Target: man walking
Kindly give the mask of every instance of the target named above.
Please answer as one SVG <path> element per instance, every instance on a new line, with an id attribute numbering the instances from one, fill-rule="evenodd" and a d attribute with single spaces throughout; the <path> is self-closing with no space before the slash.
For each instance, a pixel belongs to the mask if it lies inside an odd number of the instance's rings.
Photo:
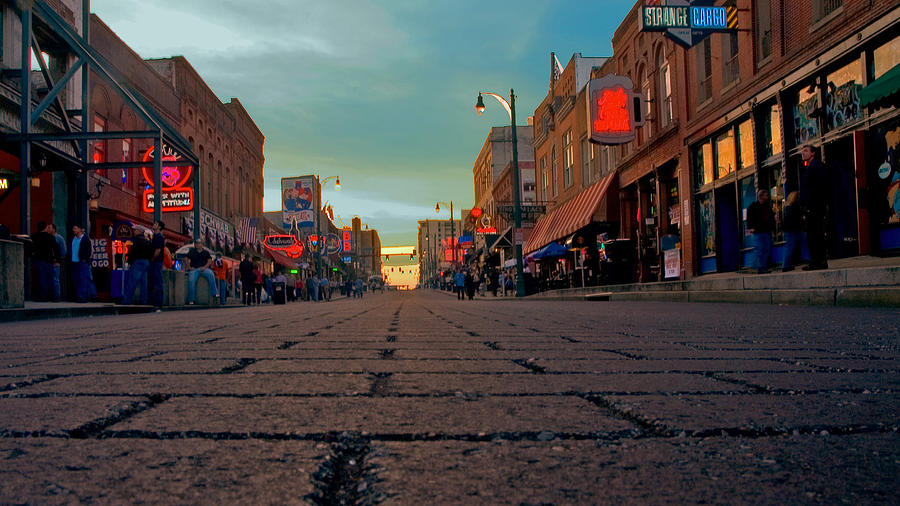
<path id="1" fill-rule="evenodd" d="M 772 243 L 772 234 L 775 224 L 774 212 L 771 205 L 769 192 L 763 188 L 757 191 L 758 199 L 749 206 L 747 212 L 747 225 L 752 247 L 753 247 L 751 265 L 759 274 L 769 273 L 768 266 Z"/>
<path id="2" fill-rule="evenodd" d="M 227 278 L 228 270 L 227 266 L 222 258 L 221 254 L 217 253 L 212 267 L 214 272 L 217 283 L 217 288 L 219 292 L 220 305 L 225 306 L 227 302 Z"/>
<path id="3" fill-rule="evenodd" d="M 70 271 L 76 296 L 76 301 L 82 303 L 87 302 L 91 299 L 92 295 L 91 259 L 92 247 L 90 239 L 85 236 L 83 227 L 77 225 L 73 225 L 72 230 L 73 235 L 72 244 L 70 249 L 71 255 Z"/>
<path id="4" fill-rule="evenodd" d="M 210 302 L 219 295 L 218 294 L 215 277 L 210 268 L 213 260 L 211 255 L 203 246 L 202 240 L 198 238 L 194 242 L 194 247 L 190 249 L 187 255 L 189 262 L 188 297 L 188 305 L 195 305 L 196 286 L 198 278 L 202 276 L 207 280 L 209 288 L 210 298 Z"/>
<path id="5" fill-rule="evenodd" d="M 165 237 L 164 233 L 165 225 L 161 220 L 153 223 L 153 234 L 151 243 L 152 253 L 149 265 L 149 284 L 150 302 L 158 311 L 162 308 L 164 296 L 164 286 L 162 276 L 163 263 L 165 258 Z"/>
<path id="6" fill-rule="evenodd" d="M 256 278 L 254 265 L 249 254 L 245 254 L 244 257 L 239 266 L 239 270 L 241 279 L 242 293 L 242 303 L 245 305 L 249 305 L 253 303 L 255 282 Z"/>
<path id="7" fill-rule="evenodd" d="M 805 145 L 801 150 L 801 157 L 803 164 L 800 174 L 800 181 L 799 198 L 803 211 L 808 244 L 811 261 L 803 270 L 807 271 L 827 269 L 827 260 L 825 230 L 827 203 L 826 190 L 827 192 L 828 175 L 826 167 L 819 158 L 818 148 L 811 145 Z"/>
<path id="8" fill-rule="evenodd" d="M 148 298 L 148 273 L 150 266 L 150 260 L 153 254 L 149 231 L 135 227 L 133 231 L 132 243 L 128 251 L 128 260 L 130 267 L 122 299 L 122 303 L 126 305 L 132 304 L 135 290 L 139 288 L 139 294 L 138 303 L 142 305 L 147 304 Z"/>
<path id="9" fill-rule="evenodd" d="M 454 282 L 458 300 L 465 300 L 465 289 L 466 275 L 459 269 L 454 276 Z"/>

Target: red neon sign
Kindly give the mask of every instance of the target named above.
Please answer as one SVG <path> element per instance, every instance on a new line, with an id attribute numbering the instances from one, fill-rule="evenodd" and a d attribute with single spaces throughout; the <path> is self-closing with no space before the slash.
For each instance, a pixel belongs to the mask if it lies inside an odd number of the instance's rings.
<path id="1" fill-rule="evenodd" d="M 177 152 L 163 144 L 162 149 L 162 155 L 163 164 L 161 176 L 162 182 L 162 212 L 172 212 L 192 210 L 194 199 L 193 189 L 186 186 L 192 172 L 192 166 L 167 166 L 164 162 L 174 162 L 181 158 Z M 153 195 L 155 183 L 153 166 L 144 165 L 141 171 L 150 188 L 146 189 L 143 194 L 143 211 L 149 213 L 154 211 L 155 203 Z M 142 162 L 150 164 L 155 158 L 155 148 L 151 147 L 143 155 Z"/>
<path id="2" fill-rule="evenodd" d="M 620 87 L 603 90 L 598 99 L 596 99 L 595 105 L 597 112 L 592 124 L 593 131 L 600 133 L 622 133 L 631 131 L 631 125 L 628 110 L 628 97 L 624 89 Z"/>
<path id="3" fill-rule="evenodd" d="M 299 258 L 302 254 L 304 250 L 303 243 L 298 240 L 294 235 L 279 234 L 277 235 L 269 235 L 264 238 L 264 246 L 268 249 L 275 251 L 281 251 L 290 258 Z"/>
<path id="4" fill-rule="evenodd" d="M 342 240 L 343 250 L 345 252 L 351 252 L 351 231 L 343 231 L 342 236 L 343 236 Z"/>

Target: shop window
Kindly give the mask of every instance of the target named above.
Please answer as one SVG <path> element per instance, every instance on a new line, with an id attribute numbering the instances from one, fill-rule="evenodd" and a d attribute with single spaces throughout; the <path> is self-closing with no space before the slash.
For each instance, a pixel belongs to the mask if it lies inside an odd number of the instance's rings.
<path id="1" fill-rule="evenodd" d="M 700 256 L 705 257 L 715 255 L 716 251 L 715 228 L 715 216 L 713 196 L 713 192 L 709 191 L 699 195 L 697 198 L 698 208 L 698 235 Z"/>
<path id="2" fill-rule="evenodd" d="M 873 78 L 877 79 L 900 63 L 900 35 L 885 44 L 875 49 L 873 53 Z"/>
<path id="3" fill-rule="evenodd" d="M 753 137 L 753 129 L 751 121 L 748 119 L 741 123 L 738 128 L 740 155 L 740 168 L 745 169 L 755 165 L 755 157 Z"/>
<path id="4" fill-rule="evenodd" d="M 809 88 L 801 87 L 796 94 L 793 108 L 794 140 L 795 146 L 802 146 L 811 140 L 819 136 L 819 128 L 817 120 L 818 113 L 817 109 L 818 103 L 815 86 L 810 86 Z"/>
<path id="5" fill-rule="evenodd" d="M 696 47 L 695 56 L 696 57 L 698 81 L 698 103 L 703 104 L 712 98 L 712 83 L 711 79 L 712 69 L 712 65 L 710 39 L 706 38 Z"/>
<path id="6" fill-rule="evenodd" d="M 716 173 L 715 177 L 718 179 L 734 172 L 736 165 L 736 158 L 734 132 L 729 128 L 726 132 L 716 138 Z"/>
<path id="7" fill-rule="evenodd" d="M 122 139 L 122 162 L 129 162 L 133 161 L 132 146 L 132 139 Z M 122 186 L 128 188 L 134 188 L 134 183 L 133 178 L 129 177 L 132 169 L 122 169 Z"/>
<path id="8" fill-rule="evenodd" d="M 762 134 L 764 141 L 764 155 L 766 159 L 782 153 L 781 118 L 781 109 L 778 104 L 774 104 L 762 115 Z"/>
<path id="9" fill-rule="evenodd" d="M 723 86 L 727 86 L 737 80 L 739 76 L 738 34 L 735 32 L 722 34 L 722 41 L 723 69 Z"/>
<path id="10" fill-rule="evenodd" d="M 693 163 L 695 171 L 695 177 L 696 187 L 699 188 L 713 181 L 713 157 L 712 146 L 710 142 L 707 142 L 694 149 L 693 156 Z"/>
<path id="11" fill-rule="evenodd" d="M 757 57 L 758 61 L 765 60 L 771 56 L 772 40 L 772 33 L 771 10 L 772 12 L 771 0 L 756 0 L 755 23 L 757 48 Z"/>
<path id="12" fill-rule="evenodd" d="M 748 248 L 753 247 L 748 234 L 747 221 L 747 215 L 749 206 L 757 200 L 757 190 L 754 175 L 740 180 L 739 185 L 740 205 L 742 212 L 741 226 L 742 248 Z"/>
<path id="13" fill-rule="evenodd" d="M 107 157 L 108 151 L 108 140 L 101 140 L 95 141 L 93 147 L 93 163 L 106 163 L 108 159 Z M 99 115 L 95 115 L 94 120 L 94 132 L 106 132 L 108 127 L 107 120 L 103 117 Z M 104 178 L 108 178 L 108 173 L 107 169 L 97 169 L 96 174 Z"/>
<path id="14" fill-rule="evenodd" d="M 569 188 L 573 183 L 574 148 L 572 141 L 572 135 L 571 130 L 567 130 L 563 135 L 563 156 L 564 188 Z"/>
<path id="15" fill-rule="evenodd" d="M 827 76 L 826 110 L 827 126 L 829 130 L 834 130 L 853 123 L 862 118 L 862 112 L 859 102 L 858 92 L 862 87 L 862 67 L 859 60 L 855 60 Z"/>

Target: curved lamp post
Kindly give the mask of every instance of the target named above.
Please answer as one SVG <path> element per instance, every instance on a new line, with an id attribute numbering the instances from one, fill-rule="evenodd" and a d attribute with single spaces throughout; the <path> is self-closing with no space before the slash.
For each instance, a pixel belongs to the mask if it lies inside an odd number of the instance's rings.
<path id="1" fill-rule="evenodd" d="M 341 188 L 339 176 L 330 176 L 320 180 L 320 175 L 315 175 L 318 185 L 318 201 L 316 204 L 316 226 L 317 248 L 315 254 L 317 277 L 321 278 L 321 259 L 324 243 L 321 236 L 320 229 L 320 214 L 322 211 L 322 191 L 323 185 L 332 179 L 335 179 L 335 190 L 339 192 Z"/>
<path id="2" fill-rule="evenodd" d="M 449 206 L 450 213 L 451 235 L 451 250 L 453 254 L 453 262 L 455 265 L 457 258 L 457 253 L 456 249 L 457 243 L 455 233 L 455 221 L 454 219 L 453 204 L 451 200 L 449 204 L 445 202 L 439 201 L 436 204 L 435 210 L 436 214 L 440 212 L 440 205 Z"/>
<path id="3" fill-rule="evenodd" d="M 513 239 L 516 262 L 516 297 L 524 297 L 526 294 L 522 253 L 522 244 L 516 239 L 521 230 L 521 191 L 520 176 L 518 164 L 517 133 L 514 90 L 510 89 L 510 101 L 497 94 L 486 92 L 479 92 L 475 108 L 480 116 L 486 108 L 482 95 L 492 96 L 500 102 L 509 115 L 512 134 L 512 153 L 513 157 L 512 178 L 514 205 L 514 224 Z"/>

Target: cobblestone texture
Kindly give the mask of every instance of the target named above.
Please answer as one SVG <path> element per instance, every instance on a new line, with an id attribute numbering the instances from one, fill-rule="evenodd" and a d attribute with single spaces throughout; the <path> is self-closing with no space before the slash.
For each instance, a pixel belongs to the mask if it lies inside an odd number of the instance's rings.
<path id="1" fill-rule="evenodd" d="M 0 503 L 43 503 L 482 504 L 689 503 L 741 504 L 895 504 L 900 491 L 900 358 L 900 312 L 889 310 L 702 304 L 481 300 L 461 302 L 436 292 L 378 294 L 326 303 L 40 321 L 0 325 Z"/>

